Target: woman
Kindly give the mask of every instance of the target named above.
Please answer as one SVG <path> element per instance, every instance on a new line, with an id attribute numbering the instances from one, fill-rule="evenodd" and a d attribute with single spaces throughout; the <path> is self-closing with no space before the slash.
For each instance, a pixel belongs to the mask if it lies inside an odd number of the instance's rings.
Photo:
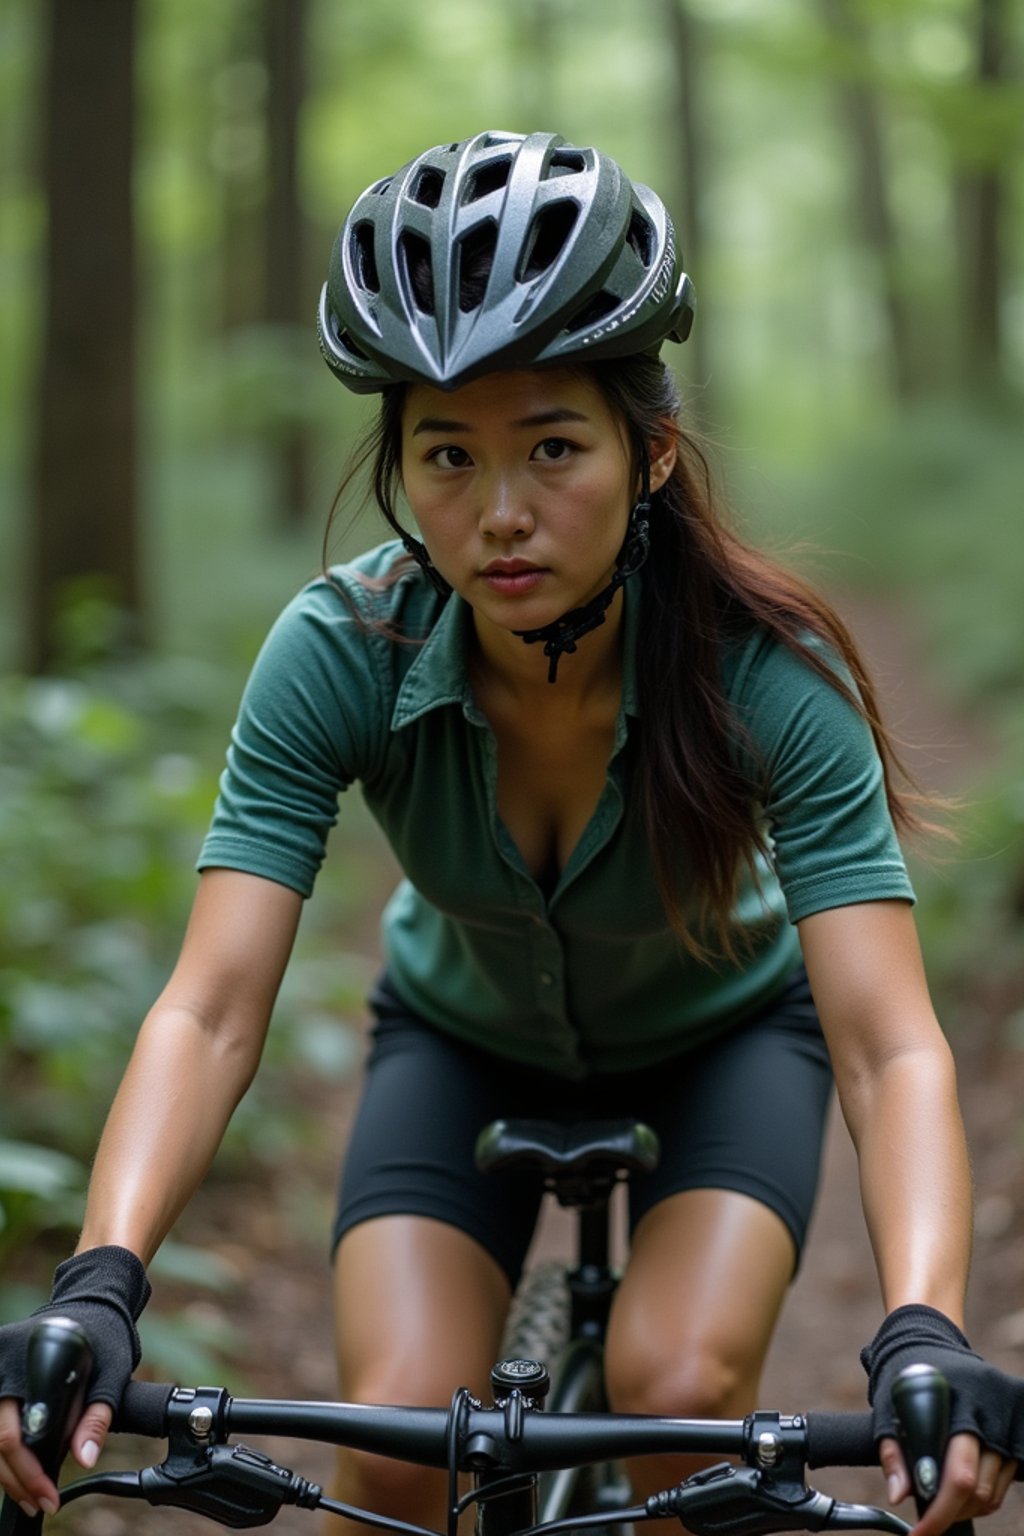
<path id="1" fill-rule="evenodd" d="M 341 789 L 358 779 L 407 875 L 384 916 L 386 972 L 372 999 L 378 1021 L 336 1221 L 337 1326 L 342 1395 L 357 1400 L 445 1403 L 458 1383 L 483 1391 L 540 1196 L 527 1179 L 483 1183 L 471 1164 L 477 1130 L 501 1111 L 565 1117 L 638 1113 L 660 1133 L 662 1165 L 633 1189 L 631 1256 L 610 1324 L 607 1371 L 619 1410 L 730 1417 L 747 1412 L 810 1214 L 832 1065 L 857 1152 L 886 1315 L 865 1359 L 891 1498 L 909 1486 L 893 1435 L 889 1385 L 905 1363 L 935 1361 L 953 1383 L 955 1436 L 923 1534 L 1000 1505 L 1019 1452 L 1004 1378 L 973 1356 L 960 1332 L 970 1239 L 970 1182 L 950 1055 L 929 1002 L 894 825 L 913 825 L 913 806 L 891 781 L 889 743 L 852 642 L 825 602 L 734 537 L 719 519 L 699 453 L 677 425 L 678 399 L 658 347 L 688 334 L 694 302 L 662 203 L 605 156 L 546 135 L 486 134 L 427 152 L 359 198 L 340 235 L 318 315 L 322 353 L 343 384 L 383 396 L 371 454 L 377 500 L 400 538 L 313 583 L 284 611 L 246 689 L 179 965 L 144 1027 L 99 1148 L 79 1253 L 58 1271 L 52 1306 L 83 1321 L 99 1342 L 100 1372 L 72 1449 L 91 1466 L 138 1350 L 133 1326 L 149 1292 L 143 1269 L 212 1159 L 231 1111 L 248 1084 Z M 340 1465 L 345 1496 L 394 1515 L 439 1524 L 443 1492 L 435 1475 L 353 1454 Z M 56 1494 L 19 1443 L 16 1412 L 25 1326 L 0 1334 L 0 1479 L 27 1505 L 46 1507 Z M 641 1491 L 676 1480 L 679 1466 L 636 1468 Z M 400 486 L 423 542 L 394 514 Z"/>

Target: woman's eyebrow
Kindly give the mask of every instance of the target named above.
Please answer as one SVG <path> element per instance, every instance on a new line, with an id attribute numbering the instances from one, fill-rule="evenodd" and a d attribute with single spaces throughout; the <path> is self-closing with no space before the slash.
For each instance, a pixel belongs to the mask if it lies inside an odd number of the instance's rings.
<path id="1" fill-rule="evenodd" d="M 554 408 L 549 410 L 536 413 L 512 422 L 511 425 L 518 428 L 539 427 L 571 422 L 584 423 L 590 420 L 585 414 L 568 408 Z"/>
<path id="2" fill-rule="evenodd" d="M 450 419 L 434 417 L 423 417 L 413 429 L 412 436 L 427 432 L 432 433 L 459 432 L 465 433 L 472 430 L 468 424 Z"/>
<path id="3" fill-rule="evenodd" d="M 539 412 L 512 421 L 510 425 L 515 428 L 532 428 L 572 422 L 585 423 L 590 419 L 583 413 L 564 407 Z M 468 433 L 474 431 L 470 424 L 452 419 L 428 416 L 421 419 L 411 431 L 413 436 L 423 433 L 445 433 L 449 432 Z"/>

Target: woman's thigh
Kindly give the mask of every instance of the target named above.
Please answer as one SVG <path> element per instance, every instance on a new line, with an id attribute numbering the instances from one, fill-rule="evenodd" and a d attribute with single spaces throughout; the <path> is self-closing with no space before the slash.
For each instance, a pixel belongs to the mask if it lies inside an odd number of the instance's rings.
<path id="1" fill-rule="evenodd" d="M 334 1236 L 336 1245 L 364 1224 L 375 1224 L 385 1217 L 416 1217 L 454 1229 L 472 1239 L 498 1265 L 514 1288 L 535 1226 L 543 1191 L 539 1176 L 519 1171 L 483 1174 L 475 1166 L 475 1145 L 481 1130 L 491 1121 L 515 1112 L 514 1107 L 531 1101 L 534 1086 L 522 1069 L 445 1036 L 414 1016 L 385 987 L 374 996 L 377 1020 L 360 1099 L 343 1166 Z"/>
<path id="2" fill-rule="evenodd" d="M 653 1174 L 634 1179 L 630 1192 L 631 1219 L 635 1228 L 659 1203 L 685 1190 L 720 1189 L 746 1196 L 773 1211 L 790 1234 L 794 1269 L 798 1263 L 817 1193 L 822 1146 L 834 1084 L 827 1050 L 805 975 L 800 971 L 783 994 L 745 1024 L 693 1053 L 662 1064 L 656 1072 L 638 1074 L 633 1112 L 653 1126 L 661 1142 L 661 1159 Z"/>
<path id="3" fill-rule="evenodd" d="M 777 1316 L 800 1255 L 816 1193 L 822 1144 L 833 1087 L 828 1055 L 805 978 L 799 974 L 782 996 L 742 1027 L 690 1056 L 676 1059 L 645 1080 L 637 1113 L 654 1127 L 663 1146 L 660 1164 L 652 1175 L 635 1180 L 630 1194 L 633 1229 L 630 1259 L 615 1306 L 609 1337 L 609 1374 L 621 1397 L 656 1412 L 729 1413 L 745 1411 L 757 1384 Z"/>
<path id="4" fill-rule="evenodd" d="M 510 1296 L 509 1282 L 499 1264 L 470 1236 L 456 1228 L 424 1217 L 386 1216 L 354 1226 L 340 1241 L 335 1262 L 335 1316 L 340 1383 L 343 1396 L 356 1401 L 400 1402 L 445 1406 L 458 1385 L 483 1395 L 499 1345 Z"/>
<path id="5" fill-rule="evenodd" d="M 609 1323 L 607 1369 L 610 1397 L 619 1410 L 699 1417 L 741 1416 L 753 1408 L 765 1356 L 793 1272 L 794 1245 L 785 1224 L 765 1205 L 731 1189 L 685 1190 L 656 1205 L 639 1222 Z"/>

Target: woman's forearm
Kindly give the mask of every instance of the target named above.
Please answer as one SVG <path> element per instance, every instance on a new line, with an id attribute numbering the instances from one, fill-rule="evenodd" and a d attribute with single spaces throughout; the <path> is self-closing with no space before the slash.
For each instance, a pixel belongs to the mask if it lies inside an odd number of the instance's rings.
<path id="1" fill-rule="evenodd" d="M 203 1178 L 219 1146 L 231 1114 L 250 1083 L 259 1060 L 266 1026 L 248 1031 L 211 1028 L 185 1007 L 158 1004 L 146 1019 L 102 1134 L 90 1184 L 80 1249 L 115 1243 L 130 1249 L 148 1263 L 178 1215 Z"/>
<path id="2" fill-rule="evenodd" d="M 961 1325 L 971 1250 L 972 1202 L 969 1163 L 957 1099 L 953 1064 L 943 1041 L 936 1047 L 896 1053 L 866 1086 L 858 1102 L 843 1104 L 858 1153 L 863 1205 L 875 1255 L 886 1311 L 913 1301 L 934 1306 Z"/>

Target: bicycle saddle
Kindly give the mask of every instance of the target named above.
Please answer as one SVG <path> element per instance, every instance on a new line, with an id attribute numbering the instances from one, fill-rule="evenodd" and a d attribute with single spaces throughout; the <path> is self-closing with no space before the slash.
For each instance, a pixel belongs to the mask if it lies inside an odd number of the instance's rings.
<path id="1" fill-rule="evenodd" d="M 657 1165 L 660 1149 L 656 1135 L 646 1124 L 630 1119 L 590 1121 L 571 1124 L 517 1118 L 492 1122 L 482 1130 L 476 1144 L 476 1162 L 481 1171 L 490 1172 L 514 1167 L 531 1166 L 543 1173 L 545 1187 L 554 1190 L 564 1202 L 565 1191 L 573 1186 L 611 1184 L 634 1172 L 649 1172 Z"/>

